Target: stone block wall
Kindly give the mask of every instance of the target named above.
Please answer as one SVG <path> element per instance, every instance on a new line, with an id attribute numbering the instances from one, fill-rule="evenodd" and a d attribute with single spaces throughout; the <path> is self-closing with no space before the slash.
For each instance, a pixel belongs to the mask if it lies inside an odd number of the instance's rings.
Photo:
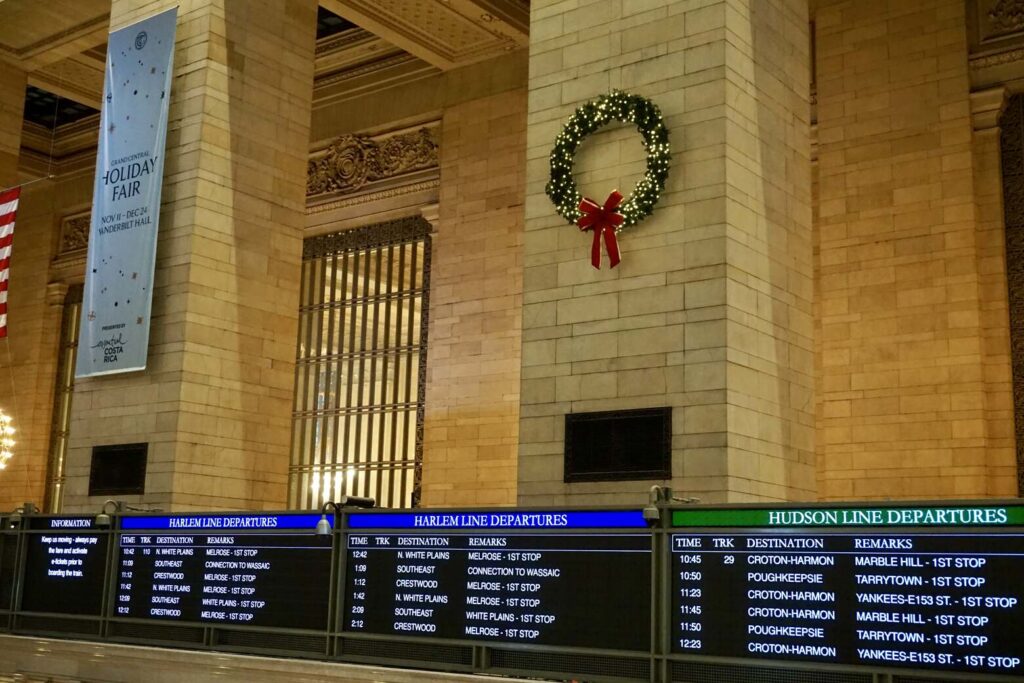
<path id="1" fill-rule="evenodd" d="M 0 405 L 13 419 L 16 443 L 11 461 L 0 475 L 0 509 L 8 510 L 30 500 L 42 508 L 49 441 L 55 369 L 61 318 L 61 306 L 50 306 L 47 300 L 47 280 L 49 261 L 53 257 L 57 222 L 56 207 L 58 201 L 53 183 L 45 181 L 23 187 L 15 228 L 8 296 L 8 337 L 0 340 Z"/>
<path id="2" fill-rule="evenodd" d="M 812 282 L 810 204 L 807 4 L 796 0 L 735 2 L 677 1 L 571 3 L 541 0 L 531 3 L 531 53 L 524 264 L 522 408 L 520 424 L 519 502 L 540 504 L 638 502 L 654 481 L 563 484 L 564 415 L 570 412 L 672 406 L 672 484 L 678 492 L 712 501 L 805 499 L 814 495 L 811 311 Z M 614 270 L 594 271 L 589 262 L 590 238 L 559 218 L 544 193 L 550 148 L 565 120 L 585 101 L 614 87 L 650 98 L 660 107 L 671 135 L 673 165 L 665 192 L 652 218 L 620 234 L 624 262 Z M 575 162 L 581 192 L 601 200 L 615 187 L 628 194 L 642 172 L 645 154 L 635 130 L 608 128 L 585 141 Z"/>
<path id="3" fill-rule="evenodd" d="M 1000 290 L 999 248 L 992 249 L 992 187 L 997 185 L 991 153 L 977 153 L 971 123 L 964 4 L 958 0 L 835 0 L 819 3 L 816 21 L 819 163 L 821 370 L 821 418 L 817 435 L 823 499 L 976 497 L 1013 494 L 1015 487 L 1009 438 L 1009 391 L 1004 326 L 1005 286 Z"/>
<path id="4" fill-rule="evenodd" d="M 27 83 L 26 73 L 8 64 L 0 74 L 0 125 L 0 189 L 6 188 L 18 182 L 18 162 L 21 141 L 23 108 Z"/>
<path id="5" fill-rule="evenodd" d="M 91 174 L 70 173 L 52 181 L 45 178 L 45 171 L 35 167 L 18 169 L 23 122 L 22 118 L 26 84 L 25 74 L 11 67 L 0 70 L 0 189 L 24 182 L 15 225 L 8 298 L 8 337 L 0 340 L 0 406 L 13 418 L 16 431 L 14 454 L 7 467 L 0 475 L 0 509 L 8 510 L 28 501 L 43 506 L 47 461 L 50 443 L 53 400 L 63 301 L 66 286 L 50 284 L 49 269 L 57 248 L 60 218 L 87 203 L 91 192 Z"/>
<path id="6" fill-rule="evenodd" d="M 157 258 L 149 364 L 144 372 L 82 380 L 76 384 L 71 430 L 66 509 L 94 509 L 86 487 L 92 445 L 149 441 L 149 457 L 145 496 L 127 501 L 155 504 L 168 509 L 264 509 L 285 507 L 289 450 L 302 232 L 304 223 L 306 150 L 309 138 L 316 4 L 311 0 L 257 0 L 243 3 L 206 0 L 180 3 Z M 114 0 L 110 26 L 115 29 L 179 2 Z"/>
<path id="7" fill-rule="evenodd" d="M 442 124 L 440 217 L 433 243 L 428 349 L 422 503 L 427 506 L 450 505 L 512 505 L 516 502 L 517 436 L 519 424 L 519 382 L 521 326 L 523 195 L 525 164 L 526 93 L 522 90 L 514 90 L 446 108 Z"/>

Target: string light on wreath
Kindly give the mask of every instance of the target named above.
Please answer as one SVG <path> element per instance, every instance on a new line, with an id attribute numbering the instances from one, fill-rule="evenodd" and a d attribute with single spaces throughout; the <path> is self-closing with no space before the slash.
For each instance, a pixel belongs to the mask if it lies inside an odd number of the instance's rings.
<path id="1" fill-rule="evenodd" d="M 671 155 L 667 129 L 657 106 L 645 98 L 619 91 L 614 91 L 588 102 L 577 109 L 556 138 L 550 157 L 550 178 L 545 190 L 557 211 L 567 222 L 578 225 L 584 231 L 593 230 L 592 263 L 596 269 L 600 267 L 600 240 L 604 237 L 612 268 L 619 262 L 615 233 L 638 223 L 651 214 L 660 197 L 667 179 Z M 576 151 L 584 138 L 612 121 L 631 123 L 636 126 L 642 137 L 647 154 L 645 174 L 624 202 L 618 191 L 613 191 L 603 204 L 582 197 L 572 176 Z"/>
<path id="2" fill-rule="evenodd" d="M 15 444 L 13 437 L 15 433 L 15 429 L 11 424 L 12 418 L 0 409 L 0 469 L 4 469 L 13 455 L 13 447 Z"/>

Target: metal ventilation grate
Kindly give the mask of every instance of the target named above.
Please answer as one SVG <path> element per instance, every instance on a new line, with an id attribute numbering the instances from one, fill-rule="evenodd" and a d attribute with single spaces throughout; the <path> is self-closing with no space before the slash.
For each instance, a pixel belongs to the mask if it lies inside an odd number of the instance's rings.
<path id="1" fill-rule="evenodd" d="M 671 668 L 671 680 L 675 683 L 872 683 L 872 674 L 808 671 L 804 670 L 762 667 L 705 664 L 699 664 L 688 662 L 673 662 Z"/>
<path id="2" fill-rule="evenodd" d="M 650 662 L 646 659 L 633 659 L 608 656 L 564 654 L 524 651 L 493 649 L 490 652 L 490 669 L 506 671 L 549 671 L 577 675 L 600 676 L 604 678 L 650 680 Z"/>
<path id="3" fill-rule="evenodd" d="M 110 638 L 129 640 L 137 642 L 192 643 L 201 645 L 204 640 L 204 633 L 202 627 L 195 627 L 172 625 L 112 622 L 108 626 Z"/>
<path id="4" fill-rule="evenodd" d="M 224 630 L 220 629 L 215 632 L 214 641 L 215 645 L 237 648 L 244 648 L 256 651 L 275 651 L 326 655 L 327 649 L 327 636 L 280 633 L 267 633 L 247 631 Z"/>
<path id="5" fill-rule="evenodd" d="M 348 657 L 369 658 L 377 660 L 399 660 L 454 664 L 466 667 L 471 666 L 473 661 L 471 647 L 444 645 L 434 643 L 420 643 L 351 639 L 342 639 L 339 643 L 339 657 L 343 659 Z"/>

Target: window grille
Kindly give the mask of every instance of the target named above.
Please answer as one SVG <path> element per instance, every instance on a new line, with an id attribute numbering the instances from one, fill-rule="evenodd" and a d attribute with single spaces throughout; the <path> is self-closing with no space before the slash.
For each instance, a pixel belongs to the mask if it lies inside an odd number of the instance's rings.
<path id="1" fill-rule="evenodd" d="M 79 319 L 83 296 L 82 284 L 69 287 L 65 298 L 60 335 L 60 346 L 57 368 L 47 469 L 46 488 L 44 496 L 44 511 L 53 513 L 62 511 L 65 482 L 65 467 L 68 444 L 76 358 L 79 334 Z"/>
<path id="2" fill-rule="evenodd" d="M 307 239 L 304 246 L 294 399 L 291 464 L 289 473 L 290 505 L 296 508 L 314 508 L 343 495 L 374 496 L 379 507 L 412 507 L 418 504 L 420 480 L 430 253 L 430 224 L 420 218 L 409 218 Z"/>

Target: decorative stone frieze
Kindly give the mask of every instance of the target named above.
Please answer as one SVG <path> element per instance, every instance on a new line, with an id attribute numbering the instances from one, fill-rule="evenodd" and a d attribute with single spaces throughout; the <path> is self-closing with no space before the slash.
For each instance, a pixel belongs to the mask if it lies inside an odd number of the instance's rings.
<path id="1" fill-rule="evenodd" d="M 379 138 L 363 135 L 344 135 L 336 139 L 322 152 L 309 161 L 307 179 L 307 198 L 334 193 L 342 194 L 358 191 L 371 182 L 395 177 L 410 172 L 438 166 L 438 146 L 430 130 L 425 127 L 415 131 Z"/>
<path id="2" fill-rule="evenodd" d="M 62 255 L 88 248 L 91 212 L 86 211 L 66 216 L 61 220 L 59 254 Z"/>
<path id="3" fill-rule="evenodd" d="M 999 0 L 987 14 L 989 20 L 994 28 L 1001 31 L 1014 31 L 1024 28 L 1024 0 Z"/>

